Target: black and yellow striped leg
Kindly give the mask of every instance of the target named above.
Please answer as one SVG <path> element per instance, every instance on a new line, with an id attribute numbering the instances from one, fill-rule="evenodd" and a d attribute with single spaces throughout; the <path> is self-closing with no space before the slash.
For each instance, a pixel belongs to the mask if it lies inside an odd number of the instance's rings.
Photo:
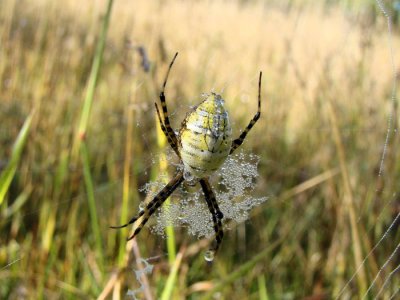
<path id="1" fill-rule="evenodd" d="M 176 53 L 169 66 L 163 85 L 162 90 L 160 93 L 160 100 L 162 111 L 163 123 L 167 137 L 168 141 L 172 141 L 173 143 L 174 144 L 170 143 L 171 147 L 175 150 L 173 144 L 177 145 L 178 144 L 176 135 L 170 124 L 168 111 L 166 103 L 165 93 L 165 89 L 169 74 L 173 64 L 178 54 L 179 53 Z M 156 106 L 157 111 L 159 111 L 157 105 Z M 158 118 L 161 120 L 161 117 Z"/>
<path id="2" fill-rule="evenodd" d="M 261 111 L 261 85 L 262 73 L 261 71 L 259 76 L 258 91 L 258 110 L 257 112 L 246 128 L 237 139 L 236 139 L 232 142 L 232 146 L 230 152 L 231 155 L 243 142 L 246 136 L 251 129 L 260 117 Z"/>
<path id="3" fill-rule="evenodd" d="M 123 225 L 119 226 L 111 226 L 111 228 L 116 229 L 127 227 L 129 225 L 134 223 L 141 217 L 143 217 L 141 221 L 137 227 L 134 232 L 127 240 L 133 239 L 139 233 L 153 213 L 157 210 L 172 193 L 184 180 L 183 172 L 179 172 L 159 193 L 155 196 L 153 200 L 149 202 L 145 209 L 141 211 L 138 215 L 134 217 L 127 223 Z"/>
<path id="4" fill-rule="evenodd" d="M 168 133 L 168 132 L 161 118 L 161 117 L 158 106 L 155 102 L 155 104 L 156 110 L 159 122 L 162 130 L 167 139 L 169 144 L 178 156 L 179 158 L 180 156 L 177 145 Z"/>
<path id="5" fill-rule="evenodd" d="M 211 214 L 212 214 L 212 218 L 214 226 L 214 230 L 216 234 L 216 245 L 211 249 L 216 252 L 218 249 L 222 241 L 223 237 L 223 230 L 222 223 L 223 215 L 218 206 L 214 192 L 213 192 L 210 184 L 207 179 L 201 179 L 200 182 L 202 188 L 205 195 L 205 199 L 206 201 Z"/>

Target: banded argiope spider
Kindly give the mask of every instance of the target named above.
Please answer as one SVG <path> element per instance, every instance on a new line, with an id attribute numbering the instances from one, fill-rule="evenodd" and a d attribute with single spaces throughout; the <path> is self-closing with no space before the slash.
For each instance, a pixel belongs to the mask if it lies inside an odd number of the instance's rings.
<path id="1" fill-rule="evenodd" d="M 232 140 L 230 124 L 228 114 L 224 106 L 224 101 L 220 95 L 212 92 L 192 111 L 185 117 L 178 135 L 173 130 L 170 123 L 165 96 L 165 89 L 170 71 L 178 53 L 176 53 L 170 64 L 160 93 L 161 113 L 156 102 L 155 107 L 161 128 L 166 137 L 168 142 L 183 164 L 183 170 L 179 170 L 175 176 L 147 205 L 139 214 L 123 225 L 110 227 L 116 229 L 125 227 L 141 219 L 133 233 L 127 240 L 133 239 L 139 233 L 150 217 L 164 202 L 182 182 L 187 181 L 191 186 L 199 182 L 204 193 L 206 202 L 211 214 L 217 241 L 212 249 L 213 253 L 218 250 L 223 237 L 222 220 L 224 215 L 219 208 L 215 195 L 208 180 L 208 176 L 219 168 L 228 156 L 234 152 L 243 142 L 248 133 L 260 117 L 261 109 L 261 84 L 262 72 L 260 72 L 258 86 L 258 111 L 245 129 L 238 138 Z"/>

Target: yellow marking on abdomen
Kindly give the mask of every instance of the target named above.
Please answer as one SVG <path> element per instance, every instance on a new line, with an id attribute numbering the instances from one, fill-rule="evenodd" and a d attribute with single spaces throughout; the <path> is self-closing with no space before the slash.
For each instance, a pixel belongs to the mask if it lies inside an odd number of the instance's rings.
<path id="1" fill-rule="evenodd" d="M 201 103 L 198 107 L 185 118 L 180 133 L 180 138 L 179 149 L 186 172 L 190 172 L 194 176 L 198 178 L 202 178 L 208 175 L 220 167 L 229 154 L 232 142 L 231 133 L 231 128 L 229 122 L 228 114 L 224 107 L 223 100 L 219 95 L 211 94 L 208 98 Z"/>

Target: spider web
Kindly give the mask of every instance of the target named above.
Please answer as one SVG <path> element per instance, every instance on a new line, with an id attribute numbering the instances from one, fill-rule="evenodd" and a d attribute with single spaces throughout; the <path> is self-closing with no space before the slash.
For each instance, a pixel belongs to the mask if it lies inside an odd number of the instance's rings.
<path id="1" fill-rule="evenodd" d="M 390 98 L 391 106 L 388 114 L 387 121 L 386 135 L 384 140 L 378 175 L 378 179 L 386 176 L 385 171 L 385 165 L 387 154 L 389 150 L 391 140 L 398 134 L 394 119 L 396 115 L 397 101 L 396 95 L 397 91 L 397 68 L 395 54 L 392 37 L 393 33 L 392 24 L 392 13 L 382 0 L 374 0 L 387 23 L 387 47 L 389 51 L 388 59 L 392 69 L 392 88 Z M 374 299 L 380 299 L 382 296 L 382 292 L 388 289 L 392 292 L 389 299 L 395 299 L 398 295 L 400 288 L 395 288 L 397 281 L 397 286 L 399 286 L 398 280 L 396 281 L 396 274 L 398 279 L 398 272 L 400 269 L 400 264 L 396 264 L 396 257 L 398 257 L 400 252 L 400 240 L 398 243 L 394 242 L 394 248 L 387 259 L 381 264 L 377 273 L 373 275 L 372 279 L 367 289 L 361 299 L 366 299 L 370 297 Z M 356 270 L 337 295 L 336 299 L 340 299 L 345 296 L 349 289 L 351 284 L 357 275 L 366 264 L 370 257 L 379 251 L 379 248 L 384 247 L 383 243 L 385 239 L 390 238 L 389 233 L 393 232 L 395 237 L 398 232 L 400 213 L 399 211 L 381 237 L 363 259 L 362 263 L 358 266 Z M 383 205 L 380 213 L 377 218 L 380 219 L 389 204 L 394 204 L 395 199 L 398 197 L 397 192 L 393 192 L 393 198 Z M 379 278 L 384 280 L 380 289 L 376 289 L 376 283 Z M 392 7 L 399 12 L 399 2 L 395 2 Z M 374 228 L 369 228 L 369 233 Z M 388 285 L 392 284 L 392 290 Z M 379 187 L 376 191 L 379 192 Z"/>
<path id="2" fill-rule="evenodd" d="M 224 227 L 227 228 L 230 220 L 236 223 L 241 223 L 248 219 L 250 211 L 255 207 L 265 202 L 268 198 L 264 197 L 257 198 L 253 196 L 258 176 L 257 168 L 259 161 L 259 157 L 253 154 L 246 154 L 241 151 L 237 154 L 229 156 L 225 162 L 212 178 L 214 190 L 220 208 L 224 216 Z M 204 237 L 211 238 L 214 234 L 211 215 L 208 209 L 204 197 L 203 192 L 198 188 L 192 188 L 184 184 L 170 197 L 171 202 L 168 206 L 164 205 L 157 213 L 156 224 L 151 227 L 152 231 L 158 235 L 165 236 L 165 226 L 183 227 L 187 227 L 189 234 L 199 238 Z M 163 175 L 156 181 L 144 185 L 140 191 L 144 191 L 149 199 L 154 198 L 157 193 L 164 187 L 167 176 Z M 178 168 L 183 167 L 178 165 Z"/>
<path id="3" fill-rule="evenodd" d="M 136 297 L 139 293 L 139 295 L 144 291 L 145 287 L 145 285 L 142 278 L 143 275 L 148 275 L 152 274 L 154 266 L 148 262 L 153 258 L 144 259 L 140 257 L 139 261 L 144 264 L 144 268 L 140 269 L 135 269 L 133 270 L 137 281 L 140 285 L 139 289 L 131 290 L 129 289 L 126 295 L 134 300 L 141 299 Z"/>

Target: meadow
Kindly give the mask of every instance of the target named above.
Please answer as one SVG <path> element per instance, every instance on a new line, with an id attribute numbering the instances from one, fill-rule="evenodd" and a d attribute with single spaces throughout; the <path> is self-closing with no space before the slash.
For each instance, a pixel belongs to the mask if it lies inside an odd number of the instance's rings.
<path id="1" fill-rule="evenodd" d="M 177 0 L 153 1 L 1 0 L 0 8 L 0 299 L 7 299 L 257 299 L 394 299 L 399 296 L 399 186 L 397 76 L 396 61 L 400 44 L 397 19 L 390 1 L 284 1 L 183 1 Z M 132 229 L 112 230 L 109 226 L 124 223 L 138 211 L 141 202 L 149 200 L 141 188 L 148 182 L 173 177 L 175 164 L 164 156 L 172 154 L 161 130 L 154 107 L 169 63 L 176 52 L 180 52 L 170 74 L 166 93 L 173 128 L 178 129 L 187 111 L 200 101 L 202 93 L 215 91 L 223 95 L 231 119 L 234 137 L 238 135 L 257 111 L 258 73 L 263 70 L 261 117 L 242 145 L 242 152 L 259 156 L 258 175 L 251 192 L 254 198 L 267 197 L 267 201 L 256 206 L 244 222 L 227 224 L 221 248 L 212 263 L 205 262 L 204 254 L 213 238 L 196 238 L 184 227 L 166 227 L 167 238 L 145 228 L 135 240 L 125 242 Z M 387 19 L 378 4 L 383 5 L 392 18 L 392 31 L 388 32 Z"/>

